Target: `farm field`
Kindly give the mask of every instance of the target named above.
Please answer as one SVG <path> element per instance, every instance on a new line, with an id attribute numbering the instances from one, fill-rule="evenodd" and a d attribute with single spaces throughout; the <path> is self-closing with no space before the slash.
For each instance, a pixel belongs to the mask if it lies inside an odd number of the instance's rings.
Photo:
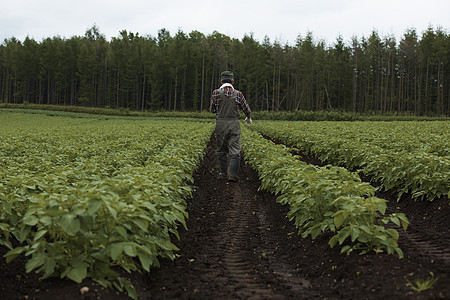
<path id="1" fill-rule="evenodd" d="M 332 159 L 340 155 L 316 151 L 320 143 L 300 144 L 300 141 L 324 141 L 341 138 L 331 128 L 335 125 L 348 134 L 333 145 L 341 145 L 343 140 L 356 140 L 354 133 L 350 133 L 351 123 L 362 129 L 362 123 L 316 122 L 325 127 L 314 132 L 312 123 L 255 121 L 251 129 L 242 128 L 243 157 L 239 184 L 219 181 L 214 151 L 213 122 L 188 120 L 50 116 L 0 111 L 0 154 L 2 255 L 8 252 L 7 246 L 19 249 L 5 257 L 18 256 L 9 263 L 0 262 L 0 291 L 10 299 L 127 299 L 128 295 L 100 286 L 115 283 L 125 290 L 130 289 L 128 279 L 142 299 L 221 299 L 228 298 L 323 299 L 391 298 L 402 299 L 444 299 L 450 297 L 450 256 L 448 180 L 449 165 L 448 122 L 429 122 L 431 130 L 420 135 L 415 133 L 417 140 L 404 140 L 408 135 L 393 130 L 383 145 L 378 128 L 369 128 L 370 135 L 358 138 L 359 148 L 364 149 L 363 142 L 385 150 L 388 156 L 413 154 L 429 172 L 434 184 L 442 177 L 440 184 L 430 188 L 426 185 L 389 186 L 383 172 L 375 173 L 363 170 L 363 182 L 355 171 L 361 167 L 356 162 L 345 169 L 346 161 Z M 437 279 L 430 289 L 419 293 L 411 288 L 431 278 Z M 371 223 L 374 214 L 385 217 L 386 231 Z M 358 203 L 365 213 L 343 213 L 352 203 Z M 399 131 L 413 130 L 412 123 L 386 123 L 397 127 Z M 117 277 L 99 276 L 101 267 Z M 318 218 L 306 218 L 301 214 L 305 209 Z M 300 132 L 309 136 L 303 140 L 293 135 Z M 88 286 L 90 291 L 81 296 L 80 288 Z M 325 200 L 340 199 L 330 206 Z M 375 230 L 363 233 L 364 225 Z M 302 204 L 301 196 L 313 200 Z M 317 203 L 328 211 L 316 210 Z M 371 186 L 366 180 L 377 177 Z M 58 260 L 57 250 L 65 255 Z M 81 282 L 82 274 L 90 277 Z M 441 166 L 431 164 L 440 160 Z"/>

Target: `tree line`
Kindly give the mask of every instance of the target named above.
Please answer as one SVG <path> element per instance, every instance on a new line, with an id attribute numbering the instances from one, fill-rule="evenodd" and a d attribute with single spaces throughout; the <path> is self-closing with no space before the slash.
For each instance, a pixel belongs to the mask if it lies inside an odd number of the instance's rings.
<path id="1" fill-rule="evenodd" d="M 174 36 L 164 29 L 159 30 L 157 36 L 142 36 L 125 30 L 109 41 L 100 32 L 97 26 L 93 26 L 82 36 L 75 36 L 68 39 L 59 37 L 46 38 L 39 42 L 27 37 L 23 42 L 13 37 L 4 41 L 0 46 L 0 103 L 29 103 L 80 106 L 127 108 L 135 110 L 157 110 L 198 111 L 208 109 L 211 92 L 219 86 L 220 74 L 223 70 L 232 70 L 235 75 L 235 86 L 243 92 L 253 110 L 280 111 L 309 111 L 332 110 L 365 113 L 411 115 L 450 115 L 450 36 L 443 28 L 431 26 L 419 36 L 415 29 L 408 29 L 398 42 L 394 36 L 380 37 L 377 31 L 373 30 L 369 37 L 353 37 L 347 44 L 340 35 L 332 45 L 327 45 L 323 40 L 315 41 L 312 31 L 298 37 L 294 45 L 273 42 L 267 37 L 261 42 L 254 39 L 253 34 L 246 35 L 241 39 L 231 38 L 217 31 L 207 36 L 195 30 L 188 34 L 180 30 Z"/>

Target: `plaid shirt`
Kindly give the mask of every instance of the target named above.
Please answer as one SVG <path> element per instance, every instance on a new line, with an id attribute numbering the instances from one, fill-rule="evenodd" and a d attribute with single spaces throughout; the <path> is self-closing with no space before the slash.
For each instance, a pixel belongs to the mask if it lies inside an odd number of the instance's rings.
<path id="1" fill-rule="evenodd" d="M 242 92 L 238 91 L 235 99 L 237 110 L 241 109 L 248 118 L 250 118 L 251 112 L 250 108 Z M 221 101 L 221 97 L 219 91 L 219 89 L 217 89 L 213 91 L 210 102 L 210 112 L 218 114 L 220 106 Z M 234 88 L 230 85 L 223 87 L 224 91 L 224 94 L 229 98 L 231 97 L 234 90 Z"/>

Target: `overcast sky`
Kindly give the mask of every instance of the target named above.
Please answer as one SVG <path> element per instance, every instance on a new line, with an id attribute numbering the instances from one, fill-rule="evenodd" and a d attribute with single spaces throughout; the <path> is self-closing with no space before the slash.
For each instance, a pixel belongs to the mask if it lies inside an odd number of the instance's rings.
<path id="1" fill-rule="evenodd" d="M 254 38 L 261 42 L 266 35 L 274 42 L 294 44 L 298 35 L 305 37 L 308 31 L 312 32 L 315 40 L 324 40 L 329 45 L 333 44 L 338 36 L 342 35 L 345 42 L 349 42 L 352 36 L 368 37 L 375 28 L 381 37 L 393 35 L 399 40 L 408 28 L 415 28 L 419 35 L 431 24 L 434 28 L 440 26 L 449 33 L 450 27 L 450 0 L 270 0 L 222 0 L 128 0 L 124 1 L 112 0 L 0 0 L 0 43 L 12 37 L 22 40 L 28 35 L 38 41 L 48 37 L 60 36 L 66 38 L 82 35 L 95 24 L 108 40 L 119 35 L 120 30 L 146 35 L 157 36 L 159 29 L 166 28 L 172 36 L 180 29 L 186 33 L 196 30 L 208 35 L 217 31 L 233 38 L 241 39 L 246 34 L 253 33 Z"/>

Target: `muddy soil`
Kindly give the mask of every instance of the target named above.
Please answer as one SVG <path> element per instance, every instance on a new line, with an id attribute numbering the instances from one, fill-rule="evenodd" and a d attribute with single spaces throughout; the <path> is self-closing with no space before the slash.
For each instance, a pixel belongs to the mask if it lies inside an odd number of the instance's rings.
<path id="1" fill-rule="evenodd" d="M 353 252 L 349 256 L 339 255 L 339 248 L 331 249 L 327 244 L 330 237 L 327 233 L 315 239 L 303 239 L 298 235 L 294 226 L 286 217 L 288 208 L 276 203 L 276 196 L 258 189 L 260 183 L 255 171 L 242 162 L 239 183 L 230 183 L 218 179 L 217 162 L 214 152 L 214 138 L 205 150 L 205 156 L 195 176 L 195 190 L 188 202 L 189 219 L 187 223 L 188 230 L 180 229 L 180 240 L 174 242 L 180 249 L 176 261 L 161 260 L 161 267 L 154 269 L 148 274 L 122 274 L 132 281 L 142 299 L 450 299 L 450 217 L 450 203 L 447 197 L 431 202 L 414 202 L 407 198 L 398 203 L 390 193 L 379 193 L 380 197 L 392 199 L 388 210 L 406 213 L 411 223 L 407 233 L 401 232 L 399 242 L 406 258 L 400 259 L 394 255 L 378 254 L 359 255 Z M 80 284 L 58 279 L 39 281 L 39 276 L 33 273 L 26 274 L 24 270 L 25 258 L 21 256 L 9 264 L 0 261 L 0 299 L 128 299 L 126 295 L 103 289 L 99 285 L 88 280 Z M 439 278 L 432 289 L 418 293 L 407 284 L 421 278 L 427 279 L 432 275 Z M 90 291 L 81 296 L 80 287 L 88 286 Z M 314 163 L 313 158 L 304 159 Z"/>

